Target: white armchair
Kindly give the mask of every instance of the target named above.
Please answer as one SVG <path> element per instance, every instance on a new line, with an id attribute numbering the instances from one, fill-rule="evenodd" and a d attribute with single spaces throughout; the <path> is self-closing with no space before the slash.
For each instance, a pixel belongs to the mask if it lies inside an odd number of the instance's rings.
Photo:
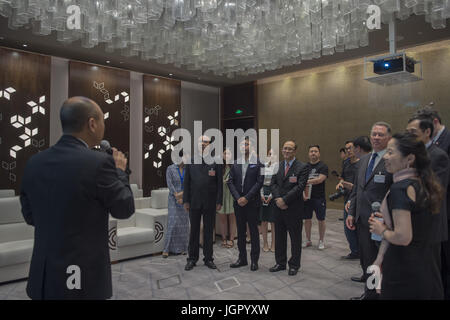
<path id="1" fill-rule="evenodd" d="M 0 198 L 0 283 L 29 277 L 28 276 L 29 269 L 34 242 L 34 228 L 26 224 L 21 213 L 21 207 L 19 197 L 9 197 L 7 198 Z"/>
<path id="2" fill-rule="evenodd" d="M 124 220 L 117 220 L 111 217 L 109 221 L 114 221 L 117 226 L 110 225 L 110 252 L 112 261 L 117 261 L 162 252 L 164 247 L 164 235 L 167 228 L 168 202 L 169 189 L 159 189 L 151 191 L 152 197 L 144 198 L 135 198 L 135 214 L 129 218 Z M 142 195 L 136 185 L 131 185 L 134 195 Z"/>
<path id="3" fill-rule="evenodd" d="M 149 208 L 145 209 L 138 209 L 133 216 L 125 220 L 116 220 L 113 218 L 110 219 L 117 222 L 117 228 L 116 237 L 114 237 L 112 242 L 116 245 L 110 248 L 111 260 L 116 261 L 156 253 L 162 252 L 164 246 L 163 241 L 164 230 L 167 228 L 167 209 L 156 209 Z"/>

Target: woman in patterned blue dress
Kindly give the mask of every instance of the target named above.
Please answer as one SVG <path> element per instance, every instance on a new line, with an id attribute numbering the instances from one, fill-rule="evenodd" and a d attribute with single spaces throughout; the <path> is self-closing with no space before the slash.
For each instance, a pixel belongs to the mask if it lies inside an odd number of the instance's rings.
<path id="1" fill-rule="evenodd" d="M 190 224 L 189 219 L 189 214 L 184 210 L 182 202 L 183 194 L 184 163 L 179 164 L 181 165 L 173 164 L 168 167 L 166 173 L 166 179 L 169 190 L 168 203 L 168 221 L 167 232 L 165 238 L 165 243 L 163 253 L 163 257 L 166 259 L 169 253 L 178 254 L 185 254 L 188 248 Z"/>

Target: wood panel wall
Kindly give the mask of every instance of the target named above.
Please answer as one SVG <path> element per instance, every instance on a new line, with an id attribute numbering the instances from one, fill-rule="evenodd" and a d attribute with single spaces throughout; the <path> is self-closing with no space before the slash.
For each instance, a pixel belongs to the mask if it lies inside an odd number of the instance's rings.
<path id="1" fill-rule="evenodd" d="M 105 116 L 105 132 L 104 139 L 109 141 L 111 146 L 115 147 L 129 157 L 130 143 L 130 72 L 123 70 L 99 66 L 80 62 L 70 61 L 69 66 L 69 97 L 78 96 L 84 96 L 93 100 L 100 106 Z"/>
<path id="2" fill-rule="evenodd" d="M 144 196 L 150 196 L 152 190 L 167 186 L 166 181 L 166 170 L 168 166 L 172 164 L 171 157 L 171 148 L 174 144 L 170 139 L 173 130 L 179 128 L 181 123 L 181 81 L 157 77 L 148 75 L 143 75 L 143 126 L 143 184 Z"/>
<path id="3" fill-rule="evenodd" d="M 17 195 L 20 189 L 22 174 L 28 159 L 33 155 L 49 147 L 50 125 L 50 57 L 41 55 L 12 50 L 0 47 L 0 160 L 1 164 L 0 171 L 0 189 L 14 189 Z"/>

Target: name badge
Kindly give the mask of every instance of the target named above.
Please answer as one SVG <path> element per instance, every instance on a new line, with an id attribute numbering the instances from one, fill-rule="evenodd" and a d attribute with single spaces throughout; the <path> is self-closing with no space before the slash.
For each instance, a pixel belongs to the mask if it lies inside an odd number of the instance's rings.
<path id="1" fill-rule="evenodd" d="M 289 178 L 289 182 L 292 183 L 297 183 L 297 177 L 296 176 L 292 176 L 290 177 Z"/>
<path id="2" fill-rule="evenodd" d="M 217 174 L 216 173 L 214 169 L 210 169 L 208 172 L 208 175 L 213 177 Z"/>
<path id="3" fill-rule="evenodd" d="M 379 175 L 375 175 L 374 178 L 374 182 L 377 183 L 385 183 L 385 175 L 377 174 Z"/>

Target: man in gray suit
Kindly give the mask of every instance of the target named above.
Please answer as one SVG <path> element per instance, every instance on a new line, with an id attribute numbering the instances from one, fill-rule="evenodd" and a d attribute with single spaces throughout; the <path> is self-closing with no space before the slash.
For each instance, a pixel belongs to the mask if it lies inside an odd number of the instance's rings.
<path id="1" fill-rule="evenodd" d="M 373 149 L 371 153 L 361 158 L 355 182 L 349 201 L 349 214 L 346 221 L 347 227 L 351 230 L 357 230 L 360 250 L 360 260 L 364 275 L 360 278 L 352 278 L 353 281 L 365 282 L 368 278 L 367 269 L 376 259 L 378 252 L 379 243 L 371 239 L 371 235 L 368 221 L 372 212 L 372 203 L 377 202 L 381 203 L 390 187 L 392 183 L 392 175 L 386 171 L 383 157 L 386 152 L 387 144 L 391 137 L 391 128 L 389 124 L 384 122 L 377 122 L 372 127 L 370 137 Z M 369 290 L 366 285 L 364 294 L 360 297 L 351 299 L 369 300 L 376 299 L 378 296 L 375 290 Z"/>

